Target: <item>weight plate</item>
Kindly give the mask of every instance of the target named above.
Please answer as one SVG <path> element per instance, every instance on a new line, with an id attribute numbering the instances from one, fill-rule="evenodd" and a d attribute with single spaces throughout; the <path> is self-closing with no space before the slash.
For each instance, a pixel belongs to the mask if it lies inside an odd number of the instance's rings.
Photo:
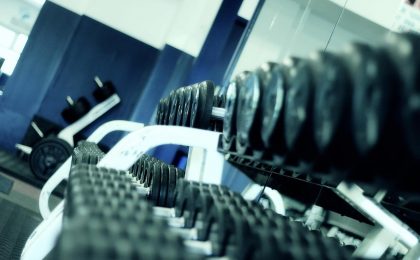
<path id="1" fill-rule="evenodd" d="M 152 169 L 150 173 L 149 173 L 151 177 L 150 195 L 150 199 L 156 206 L 159 205 L 159 201 L 161 185 L 161 164 L 157 162 L 156 162 L 151 165 L 153 165 L 151 169 Z"/>
<path id="2" fill-rule="evenodd" d="M 160 191 L 158 207 L 159 206 L 160 206 L 164 207 L 166 204 L 168 191 L 169 181 L 169 172 L 168 167 L 166 164 L 162 163 L 160 167 L 161 169 Z"/>
<path id="3" fill-rule="evenodd" d="M 97 101 L 98 102 L 102 102 L 109 98 L 111 96 L 116 93 L 116 90 L 114 85 L 111 81 L 107 81 L 105 82 L 104 82 L 102 87 L 98 87 L 94 90 L 93 95 Z"/>
<path id="4" fill-rule="evenodd" d="M 176 118 L 178 110 L 178 104 L 179 100 L 178 93 L 174 91 L 171 95 L 170 98 L 170 105 L 171 103 L 169 118 L 169 125 L 175 125 L 176 123 Z"/>
<path id="5" fill-rule="evenodd" d="M 169 121 L 170 106 L 170 102 L 168 98 L 165 98 L 164 101 L 164 110 L 163 121 L 163 125 L 168 125 Z"/>
<path id="6" fill-rule="evenodd" d="M 236 146 L 238 153 L 244 153 L 247 147 L 250 148 L 260 148 L 261 138 L 260 140 L 261 118 L 261 101 L 262 91 L 258 75 L 254 71 L 246 74 L 243 81 L 237 81 L 240 85 L 238 100 L 237 116 L 236 120 L 237 124 L 237 133 Z"/>
<path id="7" fill-rule="evenodd" d="M 145 163 L 144 176 L 144 186 L 146 187 L 150 187 L 152 181 L 153 175 L 153 166 L 156 161 L 153 157 L 149 157 Z"/>
<path id="8" fill-rule="evenodd" d="M 175 168 L 167 165 L 164 166 L 167 168 L 168 174 L 168 186 L 167 197 L 165 207 L 173 207 L 175 202 L 175 192 L 177 181 L 177 177 L 176 173 Z"/>
<path id="9" fill-rule="evenodd" d="M 265 147 L 271 150 L 282 150 L 284 145 L 284 107 L 287 85 L 285 77 L 284 66 L 272 63 L 266 65 L 266 72 L 261 74 L 266 76 L 262 79 L 264 88 L 262 100 L 263 107 L 262 108 L 262 122 L 261 137 L 264 143 Z"/>
<path id="10" fill-rule="evenodd" d="M 38 178 L 43 180 L 47 180 L 72 154 L 72 147 L 68 143 L 61 139 L 54 137 L 49 137 L 41 140 L 35 144 L 29 157 L 29 164 L 32 171 L 34 175 Z"/>
<path id="11" fill-rule="evenodd" d="M 182 121 L 182 125 L 185 126 L 190 126 L 190 118 L 192 99 L 192 93 L 194 87 L 199 84 L 195 84 L 195 85 L 186 87 L 184 91 L 184 104 Z"/>
<path id="12" fill-rule="evenodd" d="M 358 152 L 362 155 L 366 155 L 376 147 L 385 131 L 386 125 L 393 118 L 390 118 L 391 109 L 395 110 L 395 106 L 391 103 L 394 96 L 394 91 L 393 86 L 396 81 L 393 71 L 390 66 L 390 62 L 382 51 L 375 50 L 364 44 L 352 44 L 346 49 L 345 56 L 351 75 L 354 86 L 353 90 L 352 111 L 353 138 Z"/>
<path id="13" fill-rule="evenodd" d="M 82 97 L 81 97 L 72 105 L 70 105 L 61 112 L 61 114 L 64 119 L 67 123 L 72 123 L 76 121 L 85 115 L 90 111 L 91 107 L 90 103 L 89 102 L 86 98 Z"/>
<path id="14" fill-rule="evenodd" d="M 183 122 L 183 114 L 185 98 L 184 88 L 180 88 L 179 90 L 178 88 L 177 95 L 179 100 L 178 101 L 178 108 L 176 120 L 176 125 L 181 126 Z"/>
<path id="15" fill-rule="evenodd" d="M 349 83 L 350 79 L 341 59 L 335 55 L 327 52 L 316 52 L 312 57 L 311 64 L 312 73 L 316 90 L 314 94 L 314 131 L 315 143 L 319 151 L 324 152 L 334 144 L 338 145 L 348 143 L 352 136 L 344 134 L 345 132 L 350 133 L 350 122 L 349 118 L 351 94 Z M 341 149 L 348 149 L 351 147 L 341 147 Z"/>
<path id="16" fill-rule="evenodd" d="M 163 100 L 161 99 L 158 104 L 157 108 L 156 117 L 156 123 L 157 125 L 161 125 L 162 124 L 163 112 Z"/>
<path id="17" fill-rule="evenodd" d="M 194 87 L 192 93 L 192 101 L 190 117 L 190 126 L 197 128 L 206 129 L 209 127 L 211 116 L 213 100 L 214 92 L 214 86 L 213 82 L 209 81 L 205 81 L 198 84 L 198 86 Z"/>
<path id="18" fill-rule="evenodd" d="M 410 153 L 413 158 L 418 161 L 420 160 L 420 83 L 420 38 L 417 34 L 411 33 L 406 33 L 402 34 L 389 34 L 387 41 L 387 47 L 388 53 L 395 65 L 395 69 L 400 77 L 401 83 L 399 85 L 398 92 L 400 107 L 400 118 L 402 122 L 403 130 L 403 137 Z"/>
<path id="19" fill-rule="evenodd" d="M 173 118 L 171 118 L 171 111 L 172 105 L 174 101 L 175 97 L 175 92 L 173 89 L 170 93 L 169 97 L 167 97 L 168 101 L 168 108 L 167 121 L 167 125 L 171 125 L 171 120 L 173 120 Z"/>
<path id="20" fill-rule="evenodd" d="M 300 147 L 297 147 L 302 140 L 313 138 L 313 133 L 310 128 L 312 127 L 313 95 L 313 85 L 308 62 L 304 60 L 301 60 L 296 63 L 291 64 L 287 71 L 288 75 L 289 88 L 286 96 L 285 105 L 285 139 L 288 150 L 293 150 Z"/>
<path id="21" fill-rule="evenodd" d="M 234 81 L 229 84 L 226 95 L 226 99 L 225 114 L 223 122 L 223 136 L 225 149 L 229 149 L 230 145 L 229 142 L 236 133 L 236 122 L 237 106 L 238 88 L 237 84 L 236 79 Z"/>
<path id="22" fill-rule="evenodd" d="M 146 169 L 146 167 L 148 159 L 147 155 L 143 155 L 140 157 L 139 166 L 139 170 L 138 177 L 140 184 L 144 184 L 146 179 L 145 175 Z"/>

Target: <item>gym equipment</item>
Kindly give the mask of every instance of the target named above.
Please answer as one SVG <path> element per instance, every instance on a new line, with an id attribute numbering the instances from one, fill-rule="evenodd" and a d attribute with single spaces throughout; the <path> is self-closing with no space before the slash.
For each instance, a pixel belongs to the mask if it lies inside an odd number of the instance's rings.
<path id="1" fill-rule="evenodd" d="M 268 150 L 273 153 L 279 154 L 284 156 L 285 149 L 284 130 L 284 108 L 285 98 L 288 87 L 285 76 L 285 66 L 281 64 L 268 63 L 261 66 L 260 73 L 260 77 L 264 88 L 262 100 L 263 107 L 262 108 L 262 119 L 261 138 L 264 143 L 264 147 Z"/>
<path id="2" fill-rule="evenodd" d="M 169 98 L 170 100 L 170 106 L 168 124 L 171 125 L 175 125 L 176 121 L 176 118 L 178 110 L 178 104 L 179 98 L 176 92 L 177 91 L 172 91 Z"/>
<path id="3" fill-rule="evenodd" d="M 42 180 L 47 180 L 58 167 L 71 155 L 72 151 L 72 147 L 65 141 L 59 138 L 55 137 L 48 137 L 43 139 L 35 144 L 29 157 L 29 164 L 32 171 L 34 175 L 38 178 Z"/>
<path id="4" fill-rule="evenodd" d="M 370 86 L 377 82 L 392 84 L 381 77 L 382 66 L 395 66 L 394 58 L 387 47 L 372 52 L 373 64 L 367 59 L 358 61 L 357 50 L 353 60 L 342 62 L 346 54 L 335 55 L 328 52 L 321 52 L 309 59 L 292 59 L 281 64 L 272 64 L 253 72 L 263 93 L 253 96 L 264 100 L 266 87 L 276 80 L 272 78 L 275 66 L 281 66 L 287 89 L 284 104 L 284 118 L 276 121 L 276 125 L 283 122 L 285 147 L 284 160 L 280 165 L 269 157 L 255 157 L 255 146 L 246 154 L 223 150 L 223 137 L 220 133 L 178 126 L 148 126 L 131 133 L 121 139 L 105 156 L 92 160 L 97 165 L 87 165 L 91 160 L 80 156 L 81 163 L 70 168 L 69 158 L 63 169 L 53 175 L 55 182 L 68 178 L 67 203 L 61 202 L 33 233 L 25 246 L 22 259 L 45 257 L 57 241 L 55 254 L 64 257 L 96 258 L 137 257 L 164 258 L 171 254 L 181 258 L 219 258 L 260 259 L 261 256 L 292 259 L 349 259 L 349 250 L 353 251 L 353 257 L 395 257 L 418 258 L 419 235 L 410 228 L 417 215 L 415 210 L 408 214 L 404 204 L 390 210 L 388 194 L 393 194 L 374 182 L 372 187 L 349 182 L 354 174 L 351 164 L 338 171 L 334 168 L 339 156 L 332 151 L 347 150 L 356 145 L 350 130 L 356 127 L 352 103 L 370 99 Z M 265 185 L 285 192 L 288 198 L 283 210 L 284 218 L 254 202 L 245 201 L 242 197 L 219 185 L 222 181 L 234 183 L 221 174 L 223 159 L 232 162 L 249 177 L 262 184 L 251 197 L 270 208 L 270 201 L 266 200 Z M 163 144 L 194 146 L 205 150 L 202 157 L 188 157 L 186 179 L 178 179 L 181 174 L 178 170 L 143 154 L 150 149 Z M 410 175 L 416 176 L 413 171 L 382 175 L 381 171 L 371 171 L 380 163 L 386 167 L 391 165 L 388 161 L 372 160 L 372 166 L 364 170 L 367 179 L 379 177 L 387 184 L 397 181 L 405 182 Z M 404 159 L 398 163 L 403 169 L 418 169 L 404 166 L 415 158 L 404 142 L 400 142 L 406 149 L 396 157 Z M 376 145 L 366 144 L 368 157 L 379 147 L 387 149 L 394 147 L 385 141 L 382 131 Z M 402 111 L 400 103 L 399 98 L 384 126 L 395 120 Z M 404 140 L 402 128 L 406 125 L 397 122 L 395 140 Z M 320 158 L 333 166 L 324 168 L 319 173 L 316 163 Z M 262 152 L 267 151 L 261 128 L 256 134 L 261 138 Z M 384 98 L 372 101 L 372 106 L 387 104 Z M 354 163 L 360 167 L 360 160 L 371 161 L 359 152 L 362 158 L 355 158 Z M 159 249 L 173 252 L 164 255 L 154 249 L 161 244 Z M 395 200 L 405 199 L 408 194 L 400 192 Z M 329 182 L 327 178 L 338 176 L 341 182 Z M 250 80 L 250 90 L 255 90 L 255 78 Z M 410 198 L 418 201 L 418 190 L 409 190 L 416 195 Z M 329 239 L 321 235 L 319 229 L 333 238 Z M 278 97 L 275 89 L 268 97 Z M 180 115 L 179 108 L 175 106 L 176 118 Z M 141 230 L 132 230 L 132 226 L 142 226 Z M 221 101 L 213 98 L 212 107 Z M 389 77 L 398 79 L 403 72 Z M 365 79 L 353 79 L 353 75 L 359 75 Z M 198 93 L 192 88 L 192 100 Z M 335 238 L 347 246 L 341 248 Z M 330 93 L 336 93 L 337 100 L 331 98 Z M 198 172 L 193 172 L 197 165 L 202 166 Z M 361 94 L 352 89 L 362 87 Z M 384 159 L 379 152 L 376 159 Z M 166 114 L 170 115 L 171 103 Z M 349 97 L 343 104 L 343 96 Z M 166 111 L 158 111 L 158 117 Z M 178 252 L 188 254 L 179 257 Z M 352 68 L 356 63 L 361 68 Z M 370 126 L 362 120 L 360 124 Z M 171 247 L 167 242 L 177 245 Z"/>
<path id="5" fill-rule="evenodd" d="M 245 77 L 243 84 L 239 86 L 238 104 L 236 122 L 237 135 L 236 140 L 236 149 L 238 153 L 245 154 L 248 149 L 253 149 L 258 150 L 262 148 L 262 142 L 260 137 L 261 123 L 261 113 L 263 86 L 262 88 L 258 73 L 253 72 L 249 72 Z"/>
<path id="6" fill-rule="evenodd" d="M 182 125 L 183 121 L 183 112 L 185 104 L 185 97 L 184 88 L 179 88 L 181 89 L 177 89 L 176 93 L 178 100 L 178 107 L 177 112 L 176 121 L 175 125 Z"/>
<path id="7" fill-rule="evenodd" d="M 29 158 L 29 164 L 35 176 L 44 180 L 48 179 L 52 173 L 56 171 L 61 164 L 71 155 L 71 151 L 67 149 L 73 147 L 74 140 L 73 137 L 86 127 L 115 106 L 120 103 L 120 98 L 116 93 L 109 97 L 109 98 L 93 107 L 88 113 L 76 121 L 59 132 L 56 138 L 52 136 L 45 143 L 41 138 L 41 145 L 35 144 L 32 149 L 26 149 L 25 151 L 30 151 Z M 63 147 L 65 146 L 64 142 L 68 144 L 66 149 L 57 150 L 57 143 L 62 144 L 58 147 Z M 54 151 L 62 151 L 55 156 Z M 42 149 L 42 151 L 37 151 L 37 149 Z M 18 144 L 17 147 L 21 147 Z"/>
<path id="8" fill-rule="evenodd" d="M 165 241 L 170 241 L 177 252 L 182 252 L 187 249 L 191 252 L 195 249 L 194 256 L 229 256 L 235 258 L 258 258 L 258 251 L 262 245 L 258 243 L 260 236 L 264 235 L 272 237 L 275 251 L 287 255 L 293 259 L 345 259 L 349 258 L 348 252 L 332 239 L 326 239 L 318 232 L 309 232 L 299 223 L 293 222 L 268 210 L 264 210 L 256 203 L 246 201 L 238 195 L 219 185 L 211 185 L 181 180 L 177 183 L 175 192 L 176 202 L 173 209 L 176 213 L 178 219 L 182 219 L 185 224 L 177 227 L 170 224 L 173 216 L 164 214 L 170 212 L 171 208 L 154 208 L 143 200 L 140 194 L 136 192 L 136 184 L 132 183 L 126 172 L 96 167 L 92 165 L 78 165 L 72 168 L 68 192 L 69 200 L 67 206 L 65 218 L 68 223 L 63 229 L 56 252 L 65 256 L 78 254 L 82 255 L 89 251 L 91 255 L 97 255 L 107 258 L 106 249 L 102 247 L 98 248 L 83 239 L 81 244 L 64 239 L 77 230 L 79 235 L 88 236 L 92 241 L 97 236 L 106 241 L 111 241 L 101 244 L 111 250 L 114 246 L 115 241 L 125 241 L 121 245 L 132 245 L 136 248 L 125 248 L 125 255 L 142 254 L 141 250 L 136 246 L 141 236 L 138 232 L 151 232 L 146 243 L 153 241 L 152 234 L 165 234 Z M 143 230 L 130 232 L 128 228 L 134 225 L 141 225 Z M 202 250 L 205 243 L 210 245 L 210 252 Z M 305 250 L 296 250 L 300 248 L 310 248 L 310 253 Z M 196 237 L 189 235 L 196 229 Z M 171 240 L 170 235 L 178 238 Z M 111 222 L 115 227 L 110 227 Z M 90 249 L 80 250 L 86 247 Z"/>
<path id="9" fill-rule="evenodd" d="M 378 148 L 380 144 L 386 136 L 382 135 L 386 133 L 388 125 L 395 120 L 395 113 L 389 110 L 392 106 L 391 100 L 395 93 L 394 87 L 397 82 L 397 78 L 393 75 L 391 65 L 384 52 L 380 50 L 375 50 L 368 45 L 357 43 L 348 46 L 345 51 L 343 59 L 347 61 L 348 66 L 354 86 L 353 90 L 352 109 L 352 116 L 354 137 L 355 145 L 358 151 L 362 156 L 366 156 L 372 151 Z"/>
<path id="10" fill-rule="evenodd" d="M 91 108 L 91 106 L 89 102 L 86 98 L 82 97 L 75 101 L 69 96 L 67 96 L 66 101 L 67 99 L 68 107 L 64 109 L 61 113 L 61 114 L 65 121 L 69 123 L 73 123 L 88 113 Z"/>
<path id="11" fill-rule="evenodd" d="M 224 115 L 224 108 L 213 107 L 214 91 L 214 84 L 210 81 L 203 81 L 205 82 L 198 83 L 191 86 L 181 88 L 171 91 L 169 97 L 169 109 L 167 112 L 165 106 L 158 107 L 157 114 L 162 113 L 169 113 L 167 124 L 164 119 L 162 124 L 187 126 L 196 128 L 207 129 L 209 128 L 211 119 L 222 119 Z"/>
<path id="12" fill-rule="evenodd" d="M 212 110 L 214 91 L 214 86 L 212 82 L 208 81 L 203 82 L 199 83 L 198 87 L 192 89 L 192 101 L 190 113 L 190 126 L 197 128 L 207 129 L 209 125 L 210 117 Z"/>
<path id="13" fill-rule="evenodd" d="M 196 86 L 197 85 L 193 85 L 185 88 L 184 93 L 184 106 L 182 110 L 182 126 L 190 126 L 190 113 L 192 98 L 192 91 Z"/>
<path id="14" fill-rule="evenodd" d="M 284 118 L 285 139 L 288 152 L 287 153 L 288 160 L 293 164 L 310 163 L 314 156 L 315 152 L 313 132 L 313 108 L 314 84 L 310 68 L 310 64 L 309 61 L 303 59 L 298 61 L 289 59 L 284 62 L 289 67 L 287 71 L 287 81 L 289 82 L 289 86 L 285 102 L 285 120 Z"/>
<path id="15" fill-rule="evenodd" d="M 115 85 L 111 82 L 113 81 L 108 81 L 102 82 L 98 76 L 95 76 L 94 79 L 97 88 L 94 90 L 93 95 L 97 101 L 98 102 L 102 102 L 106 100 L 113 95 L 116 94 L 116 90 Z"/>
<path id="16" fill-rule="evenodd" d="M 239 90 L 239 86 L 243 85 L 243 82 L 245 78 L 247 73 L 240 73 L 229 85 L 226 94 L 225 114 L 223 124 L 223 149 L 230 150 L 233 145 L 233 139 L 236 135 L 237 113 Z"/>
<path id="17" fill-rule="evenodd" d="M 420 39 L 417 34 L 411 33 L 405 33 L 403 34 L 389 34 L 386 43 L 386 49 L 393 63 L 400 79 L 400 84 L 397 95 L 400 109 L 400 123 L 403 127 L 403 137 L 409 153 L 412 158 L 418 162 L 420 161 L 420 137 L 418 134 L 420 131 L 420 107 L 419 103 L 420 97 L 419 85 L 420 69 L 420 54 L 419 49 Z"/>
<path id="18" fill-rule="evenodd" d="M 352 163 L 354 158 L 352 137 L 351 116 L 351 104 L 352 92 L 349 74 L 341 58 L 331 53 L 318 51 L 311 56 L 311 69 L 316 90 L 314 92 L 314 106 L 313 133 L 319 156 L 328 161 L 327 163 L 342 169 Z"/>

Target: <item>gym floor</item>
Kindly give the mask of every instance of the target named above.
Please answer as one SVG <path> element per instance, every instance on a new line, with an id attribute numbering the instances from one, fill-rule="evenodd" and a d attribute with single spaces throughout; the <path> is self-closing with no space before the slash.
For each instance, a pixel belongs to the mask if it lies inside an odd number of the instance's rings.
<path id="1" fill-rule="evenodd" d="M 0 259 L 19 259 L 24 245 L 27 239 L 38 224 L 41 222 L 41 218 L 38 207 L 38 200 L 40 192 L 40 189 L 36 187 L 0 171 Z M 52 206 L 58 203 L 60 199 L 53 195 L 51 201 Z"/>

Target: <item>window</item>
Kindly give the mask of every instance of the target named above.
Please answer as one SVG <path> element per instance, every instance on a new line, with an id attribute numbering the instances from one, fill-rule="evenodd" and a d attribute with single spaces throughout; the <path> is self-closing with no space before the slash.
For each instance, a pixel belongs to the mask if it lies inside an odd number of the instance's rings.
<path id="1" fill-rule="evenodd" d="M 15 32 L 5 27 L 0 25 L 0 57 L 5 59 L 3 66 L 2 66 L 0 71 L 8 75 L 11 75 L 15 67 L 28 38 L 28 36 L 24 34 L 15 33 Z"/>

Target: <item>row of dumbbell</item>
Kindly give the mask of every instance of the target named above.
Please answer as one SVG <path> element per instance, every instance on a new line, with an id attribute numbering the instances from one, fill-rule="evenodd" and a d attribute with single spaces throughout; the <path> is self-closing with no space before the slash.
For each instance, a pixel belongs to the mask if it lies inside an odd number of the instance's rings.
<path id="1" fill-rule="evenodd" d="M 169 97 L 161 99 L 157 107 L 156 120 L 157 124 L 162 125 L 174 125 L 191 127 L 204 129 L 208 129 L 211 125 L 212 119 L 216 118 L 223 119 L 223 114 L 224 110 L 216 109 L 224 106 L 224 99 L 215 94 L 215 87 L 212 81 L 202 81 L 204 82 L 194 84 L 190 86 L 178 88 L 170 93 Z"/>
<path id="2" fill-rule="evenodd" d="M 420 69 L 420 36 L 412 34 L 391 35 L 383 46 L 375 48 L 365 44 L 355 43 L 340 53 L 321 51 L 315 53 L 309 58 L 290 58 L 282 63 L 268 63 L 251 72 L 243 72 L 235 78 L 227 90 L 226 112 L 224 120 L 223 141 L 224 150 L 274 161 L 280 166 L 308 165 L 347 171 L 360 165 L 386 170 L 391 165 L 420 165 L 420 109 L 418 92 Z"/>
<path id="3" fill-rule="evenodd" d="M 217 185 L 209 185 L 179 180 L 174 191 L 175 203 L 173 208 L 152 207 L 143 200 L 144 196 L 127 172 L 101 168 L 92 165 L 80 164 L 72 168 L 68 186 L 65 221 L 61 238 L 56 251 L 59 259 L 69 259 L 77 257 L 84 259 L 100 257 L 104 259 L 119 258 L 140 258 L 144 257 L 174 259 L 200 258 L 205 256 L 218 257 L 225 256 L 235 259 L 255 259 L 263 257 L 286 257 L 292 259 L 336 259 L 349 257 L 346 249 L 338 246 L 337 241 L 324 238 L 317 232 L 309 232 L 299 223 L 293 222 L 269 210 L 265 210 L 256 203 L 246 201 L 239 195 Z"/>
<path id="4" fill-rule="evenodd" d="M 136 183 L 138 189 L 141 188 L 140 192 L 145 195 L 157 206 L 172 206 L 174 203 L 174 192 L 177 180 L 184 177 L 185 173 L 183 170 L 159 160 L 154 157 L 144 154 L 140 158 L 129 170 L 130 182 Z M 74 150 L 72 157 L 72 164 L 75 165 L 81 164 L 92 165 L 96 165 L 104 155 L 104 154 L 96 144 L 91 142 L 81 141 Z M 103 182 L 111 181 L 110 185 L 115 184 L 110 178 L 115 175 L 109 174 L 111 175 L 104 175 Z"/>
<path id="5" fill-rule="evenodd" d="M 61 113 L 64 120 L 68 123 L 72 123 L 83 117 L 85 115 L 90 111 L 92 107 L 87 98 L 83 97 L 78 98 L 77 100 L 73 100 L 69 95 L 66 99 L 68 105 Z M 111 81 L 107 81 L 103 82 L 98 77 L 94 77 L 96 87 L 92 94 L 97 102 L 103 102 L 111 96 L 117 92 L 114 85 Z"/>

